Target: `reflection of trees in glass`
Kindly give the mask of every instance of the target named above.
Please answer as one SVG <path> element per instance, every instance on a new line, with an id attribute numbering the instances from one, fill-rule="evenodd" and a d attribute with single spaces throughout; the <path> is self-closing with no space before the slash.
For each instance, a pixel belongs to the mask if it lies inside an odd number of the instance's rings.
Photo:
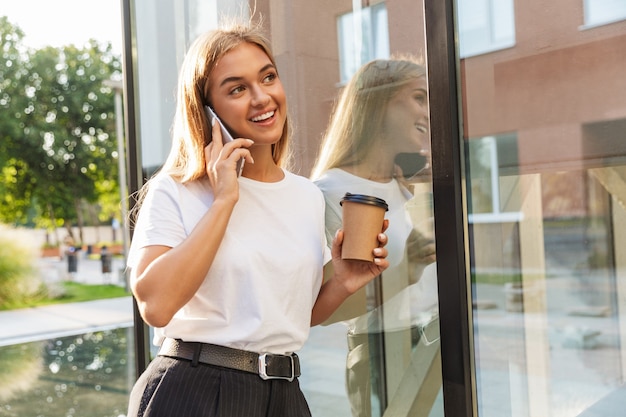
<path id="1" fill-rule="evenodd" d="M 37 359 L 41 369 L 37 379 L 27 391 L 6 400 L 3 412 L 9 412 L 8 416 L 29 416 L 44 415 L 48 417 L 82 416 L 97 417 L 115 417 L 126 414 L 128 394 L 134 378 L 134 366 L 127 353 L 133 349 L 131 329 L 116 329 L 75 336 L 53 339 L 43 342 L 22 345 L 32 349 L 31 345 L 39 347 Z M 0 359 L 5 348 L 0 348 Z"/>
<path id="2" fill-rule="evenodd" d="M 0 127 L 1 134 L 0 159 L 2 166 L 0 188 L 0 220 L 9 223 L 49 226 L 83 224 L 87 206 L 95 204 L 104 193 L 117 193 L 117 187 L 110 185 L 112 178 L 117 178 L 117 147 L 115 137 L 114 95 L 111 89 L 103 86 L 103 81 L 120 75 L 121 60 L 113 54 L 110 45 L 103 46 L 94 41 L 80 48 L 72 45 L 60 48 L 47 47 L 39 50 L 28 50 L 21 42 L 23 33 L 9 22 L 6 17 L 0 17 L 0 45 L 4 51 L 0 61 Z M 109 214 L 100 220 L 109 220 Z"/>
<path id="3" fill-rule="evenodd" d="M 42 343 L 31 343 L 19 345 L 9 346 L 0 348 L 0 402 L 7 403 L 12 399 L 32 389 L 36 383 L 42 371 L 43 366 L 42 355 Z"/>

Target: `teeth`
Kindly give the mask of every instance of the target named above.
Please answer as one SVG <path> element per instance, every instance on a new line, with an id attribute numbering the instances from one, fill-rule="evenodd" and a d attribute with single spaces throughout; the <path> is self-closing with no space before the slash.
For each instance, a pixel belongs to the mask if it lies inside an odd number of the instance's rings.
<path id="1" fill-rule="evenodd" d="M 427 130 L 426 126 L 422 125 L 415 125 L 416 129 L 423 133 L 426 133 L 427 131 Z"/>
<path id="2" fill-rule="evenodd" d="M 253 118 L 251 120 L 255 122 L 265 120 L 273 116 L 274 115 L 274 111 L 269 111 L 271 112 L 268 112 Z"/>

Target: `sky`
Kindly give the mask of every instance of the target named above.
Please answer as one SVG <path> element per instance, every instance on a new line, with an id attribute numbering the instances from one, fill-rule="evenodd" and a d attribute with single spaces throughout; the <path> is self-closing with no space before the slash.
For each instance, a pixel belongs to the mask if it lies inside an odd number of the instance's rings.
<path id="1" fill-rule="evenodd" d="M 0 16 L 7 16 L 11 23 L 20 27 L 25 35 L 23 42 L 30 47 L 37 48 L 48 46 L 58 47 L 73 44 L 80 46 L 92 38 L 102 42 L 111 41 L 115 53 L 122 54 L 122 29 L 120 0 L 0 0 Z"/>

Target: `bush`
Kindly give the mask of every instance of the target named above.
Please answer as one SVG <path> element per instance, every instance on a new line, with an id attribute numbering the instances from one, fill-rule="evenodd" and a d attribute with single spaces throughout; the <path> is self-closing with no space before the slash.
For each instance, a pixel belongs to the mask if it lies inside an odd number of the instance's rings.
<path id="1" fill-rule="evenodd" d="M 23 231 L 5 226 L 0 224 L 0 305 L 3 309 L 10 308 L 12 305 L 43 297 L 45 293 L 45 287 L 42 283 L 39 270 L 37 266 L 37 260 L 39 253 L 39 248 L 29 235 Z"/>

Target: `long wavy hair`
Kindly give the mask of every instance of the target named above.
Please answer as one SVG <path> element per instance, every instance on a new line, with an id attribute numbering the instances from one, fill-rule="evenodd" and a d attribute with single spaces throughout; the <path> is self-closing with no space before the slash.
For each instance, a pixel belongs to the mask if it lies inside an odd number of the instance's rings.
<path id="1" fill-rule="evenodd" d="M 426 77 L 426 69 L 419 58 L 409 55 L 403 55 L 387 59 L 377 59 L 364 64 L 353 76 L 344 88 L 333 110 L 330 121 L 320 146 L 319 155 L 310 178 L 317 179 L 328 169 L 348 166 L 362 162 L 381 132 L 388 103 L 407 83 L 417 78 Z"/>
<path id="2" fill-rule="evenodd" d="M 177 181 L 184 183 L 206 177 L 206 165 L 204 149 L 212 140 L 212 132 L 210 123 L 204 107 L 211 104 L 209 99 L 211 88 L 209 76 L 220 59 L 227 53 L 243 43 L 255 44 L 264 51 L 274 66 L 276 66 L 270 43 L 263 33 L 260 19 L 256 24 L 231 22 L 217 29 L 200 35 L 190 46 L 185 56 L 179 73 L 176 108 L 172 130 L 172 144 L 167 158 L 162 167 L 153 175 L 168 174 Z M 277 166 L 286 167 L 291 153 L 289 148 L 291 131 L 288 112 L 282 134 L 276 143 L 272 145 L 272 157 Z M 151 181 L 149 179 L 136 194 L 136 202 L 129 214 L 131 224 L 136 218 Z"/>
<path id="3" fill-rule="evenodd" d="M 266 54 L 272 63 L 276 65 L 269 41 L 263 34 L 259 25 L 231 24 L 233 25 L 208 32 L 198 37 L 191 45 L 184 59 L 179 73 L 176 109 L 172 132 L 172 144 L 170 152 L 161 170 L 182 183 L 206 176 L 204 148 L 212 141 L 211 126 L 204 107 L 211 104 L 209 100 L 211 88 L 209 76 L 220 59 L 231 50 L 244 43 L 257 44 Z M 281 137 L 272 147 L 273 160 L 281 167 L 287 159 L 290 134 L 289 117 L 287 117 Z"/>

